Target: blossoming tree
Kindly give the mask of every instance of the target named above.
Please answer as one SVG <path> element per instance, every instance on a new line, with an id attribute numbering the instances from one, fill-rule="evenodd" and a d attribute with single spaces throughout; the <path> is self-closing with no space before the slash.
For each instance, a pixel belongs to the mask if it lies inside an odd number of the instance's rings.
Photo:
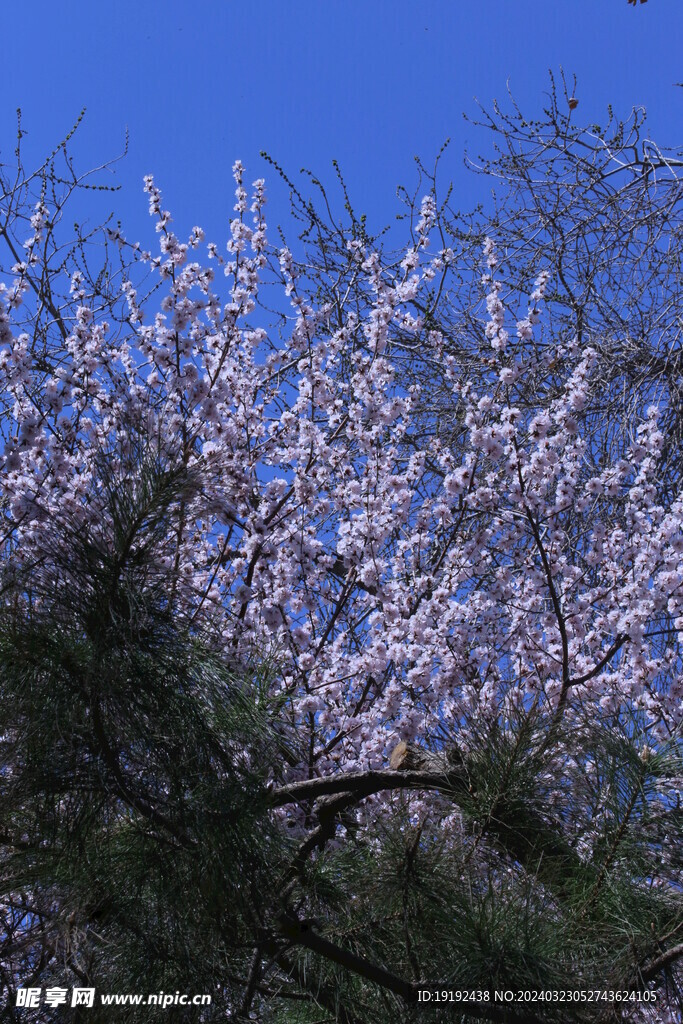
<path id="1" fill-rule="evenodd" d="M 434 241 L 435 200 L 424 197 L 408 250 L 391 262 L 359 234 L 347 241 L 350 278 L 369 300 L 312 303 L 291 251 L 267 243 L 262 179 L 248 191 L 237 162 L 235 213 L 225 255 L 195 227 L 186 242 L 177 237 L 154 179 L 144 179 L 160 250 L 147 253 L 110 228 L 109 291 L 91 276 L 77 245 L 66 264 L 56 241 L 58 203 L 44 189 L 30 215 L 30 238 L 17 240 L 9 204 L 2 234 L 14 257 L 0 287 L 3 555 L 1 834 L 4 896 L 3 979 L 11 998 L 19 985 L 83 982 L 133 991 L 152 976 L 160 989 L 206 987 L 215 1001 L 185 1018 L 290 1021 L 384 1019 L 526 1021 L 675 1020 L 681 983 L 680 642 L 683 626 L 683 493 L 663 498 L 658 487 L 664 403 L 657 400 L 608 447 L 599 443 L 600 393 L 597 349 L 571 334 L 550 346 L 533 346 L 553 266 L 538 274 L 526 316 L 507 326 L 495 243 L 487 238 L 482 255 L 481 373 L 466 378 L 444 337 L 419 311 L 454 254 Z M 397 369 L 396 339 L 413 336 L 449 390 L 458 443 L 424 427 L 430 380 L 406 384 Z M 279 334 L 267 325 L 261 293 L 275 279 L 286 305 Z M 553 364 L 562 378 L 534 405 L 525 381 Z M 515 1003 L 518 990 L 536 991 L 535 1005 Z M 59 276 L 68 273 L 69 293 L 58 299 Z"/>

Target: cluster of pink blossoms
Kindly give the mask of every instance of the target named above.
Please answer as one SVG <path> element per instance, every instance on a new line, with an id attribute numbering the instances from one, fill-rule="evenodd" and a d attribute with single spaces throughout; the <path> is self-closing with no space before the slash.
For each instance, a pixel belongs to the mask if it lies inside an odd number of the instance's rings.
<path id="1" fill-rule="evenodd" d="M 597 354 L 572 342 L 543 359 L 557 358 L 566 369 L 563 384 L 541 409 L 520 404 L 518 382 L 532 366 L 531 346 L 510 346 L 493 242 L 486 241 L 489 383 L 462 380 L 438 331 L 425 331 L 414 301 L 448 262 L 449 252 L 429 253 L 434 201 L 424 201 L 415 241 L 395 271 L 388 271 L 377 254 L 352 243 L 349 254 L 374 295 L 368 313 L 314 307 L 298 288 L 296 265 L 287 249 L 279 254 L 279 273 L 290 310 L 286 337 L 276 339 L 259 322 L 258 294 L 269 267 L 262 180 L 248 198 L 239 162 L 235 166 L 236 200 L 226 257 L 211 243 L 206 266 L 195 259 L 205 235 L 196 227 L 185 244 L 176 237 L 152 177 L 144 180 L 160 240 L 159 255 L 141 254 L 161 288 L 145 303 L 129 279 L 121 284 L 128 311 L 125 333 L 101 321 L 79 274 L 74 275 L 64 348 L 50 369 L 11 328 L 12 310 L 21 302 L 24 270 L 37 250 L 47 210 L 37 210 L 24 264 L 0 293 L 0 391 L 8 417 L 0 465 L 6 551 L 24 566 L 42 555 L 59 522 L 106 542 L 110 515 L 102 479 L 102 454 L 115 477 L 118 459 L 129 487 L 137 486 L 130 467 L 131 436 L 142 437 L 168 465 L 185 467 L 196 483 L 156 554 L 159 571 L 172 574 L 176 612 L 196 629 L 207 628 L 244 661 L 267 657 L 309 754 L 300 772 L 382 765 L 398 739 L 419 740 L 480 717 L 541 703 L 552 718 L 587 702 L 609 716 L 628 708 L 651 724 L 653 741 L 669 736 L 680 721 L 683 696 L 678 649 L 683 626 L 683 495 L 664 507 L 657 499 L 657 460 L 663 444 L 656 407 L 651 407 L 615 460 L 601 462 L 589 426 Z M 457 447 L 417 429 L 426 394 L 417 386 L 402 388 L 392 358 L 392 332 L 418 332 L 449 376 L 453 407 L 465 427 Z M 516 334 L 521 343 L 531 340 L 548 276 L 542 272 Z M 221 299 L 216 277 L 224 276 L 228 294 Z"/>

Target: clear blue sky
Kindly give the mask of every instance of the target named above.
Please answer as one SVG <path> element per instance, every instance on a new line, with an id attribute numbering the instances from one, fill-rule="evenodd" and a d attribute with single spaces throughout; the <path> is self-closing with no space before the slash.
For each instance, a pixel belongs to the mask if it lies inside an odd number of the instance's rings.
<path id="1" fill-rule="evenodd" d="M 194 0 L 114 0 L 28 0 L 3 18 L 4 52 L 0 75 L 0 159 L 8 159 L 14 146 L 15 107 L 23 107 L 28 151 L 37 158 L 58 142 L 83 105 L 89 109 L 76 146 L 83 166 L 101 161 L 121 151 L 126 125 L 130 134 L 130 152 L 115 174 L 124 194 L 113 202 L 131 238 L 146 230 L 146 203 L 140 189 L 143 174 L 153 171 L 181 231 L 198 222 L 219 242 L 231 207 L 231 165 L 237 156 L 247 165 L 249 179 L 266 174 L 274 202 L 270 220 L 283 220 L 282 194 L 258 154 L 264 148 L 293 173 L 304 165 L 331 182 L 333 157 L 341 163 L 359 211 L 367 211 L 371 226 L 389 221 L 396 211 L 395 186 L 414 182 L 414 154 L 430 160 L 448 135 L 453 139 L 447 170 L 456 182 L 456 203 L 461 209 L 472 205 L 478 186 L 461 170 L 463 148 L 481 149 L 486 143 L 462 118 L 462 112 L 475 113 L 475 95 L 485 104 L 504 97 L 507 79 L 522 108 L 532 116 L 540 111 L 550 68 L 577 74 L 580 121 L 603 120 L 608 102 L 624 116 L 635 103 L 647 107 L 651 135 L 665 146 L 683 143 L 683 89 L 672 86 L 683 79 L 683 0 L 652 0 L 634 9 L 623 0 L 289 0 Z"/>

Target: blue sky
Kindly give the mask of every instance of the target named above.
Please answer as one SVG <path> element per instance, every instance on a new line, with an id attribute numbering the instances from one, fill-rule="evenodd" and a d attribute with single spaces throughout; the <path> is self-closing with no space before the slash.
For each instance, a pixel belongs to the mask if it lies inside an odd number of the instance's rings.
<path id="1" fill-rule="evenodd" d="M 219 242 L 232 206 L 230 167 L 239 156 L 252 177 L 266 175 L 272 196 L 270 221 L 285 220 L 284 195 L 258 153 L 265 148 L 291 173 L 306 165 L 326 182 L 333 179 L 331 159 L 339 160 L 359 212 L 366 211 L 372 226 L 388 222 L 396 211 L 395 186 L 414 183 L 414 156 L 419 153 L 429 163 L 447 136 L 453 139 L 445 169 L 456 185 L 455 204 L 465 210 L 479 197 L 480 184 L 462 169 L 462 151 L 487 149 L 487 140 L 463 121 L 462 112 L 476 113 L 475 96 L 487 106 L 495 98 L 504 99 L 508 79 L 518 104 L 533 117 L 540 112 L 550 68 L 578 75 L 579 121 L 603 121 L 608 102 L 624 116 L 635 103 L 647 107 L 651 135 L 664 146 L 682 143 L 683 90 L 672 84 L 683 80 L 683 0 L 652 0 L 634 9 L 623 0 L 369 0 L 241 0 L 198 0 L 193 4 L 176 0 L 121 0 L 108 4 L 83 0 L 29 0 L 4 19 L 5 52 L 0 73 L 0 159 L 8 160 L 14 147 L 15 107 L 23 107 L 27 154 L 37 159 L 62 137 L 82 106 L 89 108 L 75 147 L 81 168 L 119 154 L 128 127 L 130 151 L 113 178 L 124 190 L 110 205 L 121 215 L 129 239 L 146 233 L 146 202 L 140 187 L 143 174 L 153 172 L 181 232 L 198 222 Z"/>

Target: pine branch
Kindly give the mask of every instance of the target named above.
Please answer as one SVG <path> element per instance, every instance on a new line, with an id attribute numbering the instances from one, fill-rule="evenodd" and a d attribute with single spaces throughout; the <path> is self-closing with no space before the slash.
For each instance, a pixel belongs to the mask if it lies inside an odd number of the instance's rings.
<path id="1" fill-rule="evenodd" d="M 288 915 L 281 915 L 278 921 L 278 931 L 293 944 L 302 946 L 355 974 L 397 995 L 408 1005 L 417 1004 L 420 990 L 433 990 L 451 987 L 442 982 L 424 981 L 408 982 L 384 968 L 356 954 L 342 948 L 315 932 L 308 924 Z M 458 1012 L 473 1018 L 503 1024 L 543 1024 L 539 1019 L 526 1013 L 522 1016 L 506 1007 L 493 1006 L 489 1003 L 458 1003 Z"/>
<path id="2" fill-rule="evenodd" d="M 334 816 L 373 794 L 389 790 L 411 789 L 438 792 L 450 797 L 470 815 L 473 798 L 469 776 L 464 765 L 453 764 L 453 755 L 428 752 L 414 745 L 400 743 L 392 754 L 393 770 L 372 770 L 348 773 L 289 784 L 272 790 L 270 796 L 271 804 L 276 807 L 337 794 L 336 800 L 327 800 L 317 809 L 321 825 L 307 839 L 297 854 L 297 864 L 324 841 L 332 836 Z M 548 825 L 537 813 L 526 807 L 521 814 L 519 804 L 507 808 L 503 793 L 497 802 L 495 816 L 488 816 L 486 832 L 506 854 L 518 861 L 561 894 L 568 878 L 588 868 L 557 830 Z"/>

